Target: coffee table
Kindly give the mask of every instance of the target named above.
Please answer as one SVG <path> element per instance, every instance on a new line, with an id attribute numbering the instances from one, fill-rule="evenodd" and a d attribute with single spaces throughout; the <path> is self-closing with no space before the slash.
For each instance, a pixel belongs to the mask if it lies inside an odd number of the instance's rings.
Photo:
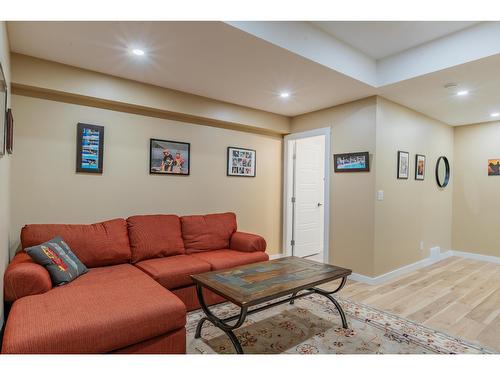
<path id="1" fill-rule="evenodd" d="M 205 316 L 198 323 L 195 334 L 195 338 L 200 338 L 204 322 L 208 320 L 224 332 L 229 338 L 238 354 L 244 354 L 241 345 L 233 331 L 240 327 L 244 323 L 246 316 L 285 303 L 293 304 L 295 299 L 300 298 L 316 293 L 328 298 L 335 306 L 340 315 L 343 328 L 349 328 L 343 309 L 332 295 L 341 290 L 345 285 L 347 278 L 352 272 L 351 270 L 292 256 L 269 261 L 261 262 L 223 270 L 208 272 L 191 276 L 195 283 L 198 299 Z M 203 287 L 220 295 L 240 307 L 240 314 L 221 319 L 214 315 L 206 305 L 203 294 Z M 334 291 L 326 291 L 315 286 L 341 278 L 339 286 Z M 233 325 L 227 324 L 232 321 L 237 321 Z"/>

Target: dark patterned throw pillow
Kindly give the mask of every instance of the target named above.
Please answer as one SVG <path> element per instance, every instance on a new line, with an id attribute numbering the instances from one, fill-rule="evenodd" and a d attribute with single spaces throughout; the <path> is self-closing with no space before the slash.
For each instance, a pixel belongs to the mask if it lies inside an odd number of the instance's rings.
<path id="1" fill-rule="evenodd" d="M 45 267 L 50 274 L 53 284 L 57 286 L 68 283 L 88 271 L 87 267 L 83 264 L 71 250 L 69 246 L 64 242 L 62 238 L 58 236 L 46 242 L 39 245 L 26 248 L 25 250 L 35 262 Z"/>

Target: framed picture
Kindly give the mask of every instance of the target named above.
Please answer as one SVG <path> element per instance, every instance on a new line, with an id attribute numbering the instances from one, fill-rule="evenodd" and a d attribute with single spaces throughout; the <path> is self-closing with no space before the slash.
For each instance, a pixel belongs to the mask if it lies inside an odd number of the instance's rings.
<path id="1" fill-rule="evenodd" d="M 234 147 L 228 147 L 227 152 L 227 176 L 250 177 L 255 177 L 256 173 L 256 151 L 254 150 Z"/>
<path id="2" fill-rule="evenodd" d="M 418 180 L 423 181 L 425 177 L 426 159 L 427 158 L 423 155 L 417 154 L 415 160 L 415 180 Z"/>
<path id="3" fill-rule="evenodd" d="M 500 159 L 489 159 L 488 162 L 488 176 L 500 176 Z"/>
<path id="4" fill-rule="evenodd" d="M 343 172 L 369 172 L 369 152 L 356 152 L 357 153 L 334 154 L 334 171 L 338 173 Z"/>
<path id="5" fill-rule="evenodd" d="M 181 175 L 186 176 L 190 174 L 190 143 L 174 141 L 154 139 L 150 139 L 150 174 L 177 175 Z"/>
<path id="6" fill-rule="evenodd" d="M 12 154 L 13 150 L 13 121 L 12 110 L 9 108 L 7 112 L 6 127 L 6 139 L 7 137 L 6 144 L 6 149 L 9 154 Z"/>
<path id="7" fill-rule="evenodd" d="M 398 151 L 398 163 L 397 178 L 400 179 L 408 179 L 409 173 L 409 153 L 404 151 Z"/>
<path id="8" fill-rule="evenodd" d="M 103 170 L 103 156 L 104 134 L 104 127 L 102 126 L 79 123 L 77 125 L 77 143 L 76 172 L 85 173 L 95 173 L 102 174 Z"/>
<path id="9" fill-rule="evenodd" d="M 6 125 L 7 115 L 6 117 L 7 105 L 7 84 L 5 76 L 3 70 L 1 63 L 0 66 L 0 156 L 3 156 L 5 153 L 5 145 Z"/>

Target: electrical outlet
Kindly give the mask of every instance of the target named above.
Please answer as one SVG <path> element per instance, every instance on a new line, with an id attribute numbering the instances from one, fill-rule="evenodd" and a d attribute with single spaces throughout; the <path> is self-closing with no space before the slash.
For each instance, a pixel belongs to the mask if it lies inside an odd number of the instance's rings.
<path id="1" fill-rule="evenodd" d="M 420 241 L 420 250 L 424 250 L 424 241 L 422 241 L 424 240 Z"/>
<path id="2" fill-rule="evenodd" d="M 430 255 L 431 259 L 438 259 L 440 257 L 440 253 L 441 253 L 440 247 L 433 247 L 431 248 L 430 249 Z"/>

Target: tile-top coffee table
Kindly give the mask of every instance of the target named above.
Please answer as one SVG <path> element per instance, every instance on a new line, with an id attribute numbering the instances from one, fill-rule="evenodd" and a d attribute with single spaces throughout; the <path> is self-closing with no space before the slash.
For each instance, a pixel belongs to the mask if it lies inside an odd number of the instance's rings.
<path id="1" fill-rule="evenodd" d="M 332 295 L 342 289 L 352 271 L 344 268 L 292 256 L 223 270 L 204 273 L 191 276 L 196 285 L 197 295 L 201 306 L 206 316 L 199 321 L 196 329 L 195 338 L 200 338 L 203 324 L 207 319 L 227 334 L 235 348 L 237 353 L 243 354 L 242 347 L 233 331 L 238 328 L 244 323 L 246 316 L 285 303 L 293 304 L 295 299 L 307 296 L 316 293 L 328 298 L 336 307 L 340 315 L 343 327 L 348 328 L 346 317 L 342 308 Z M 241 308 L 240 314 L 222 319 L 216 317 L 209 309 L 204 300 L 202 291 L 203 287 L 224 297 Z M 325 291 L 315 286 L 341 278 L 340 284 L 334 291 Z M 237 320 L 232 326 L 227 323 Z M 252 309 L 248 308 L 262 304 Z M 277 301 L 269 302 L 276 299 Z"/>

